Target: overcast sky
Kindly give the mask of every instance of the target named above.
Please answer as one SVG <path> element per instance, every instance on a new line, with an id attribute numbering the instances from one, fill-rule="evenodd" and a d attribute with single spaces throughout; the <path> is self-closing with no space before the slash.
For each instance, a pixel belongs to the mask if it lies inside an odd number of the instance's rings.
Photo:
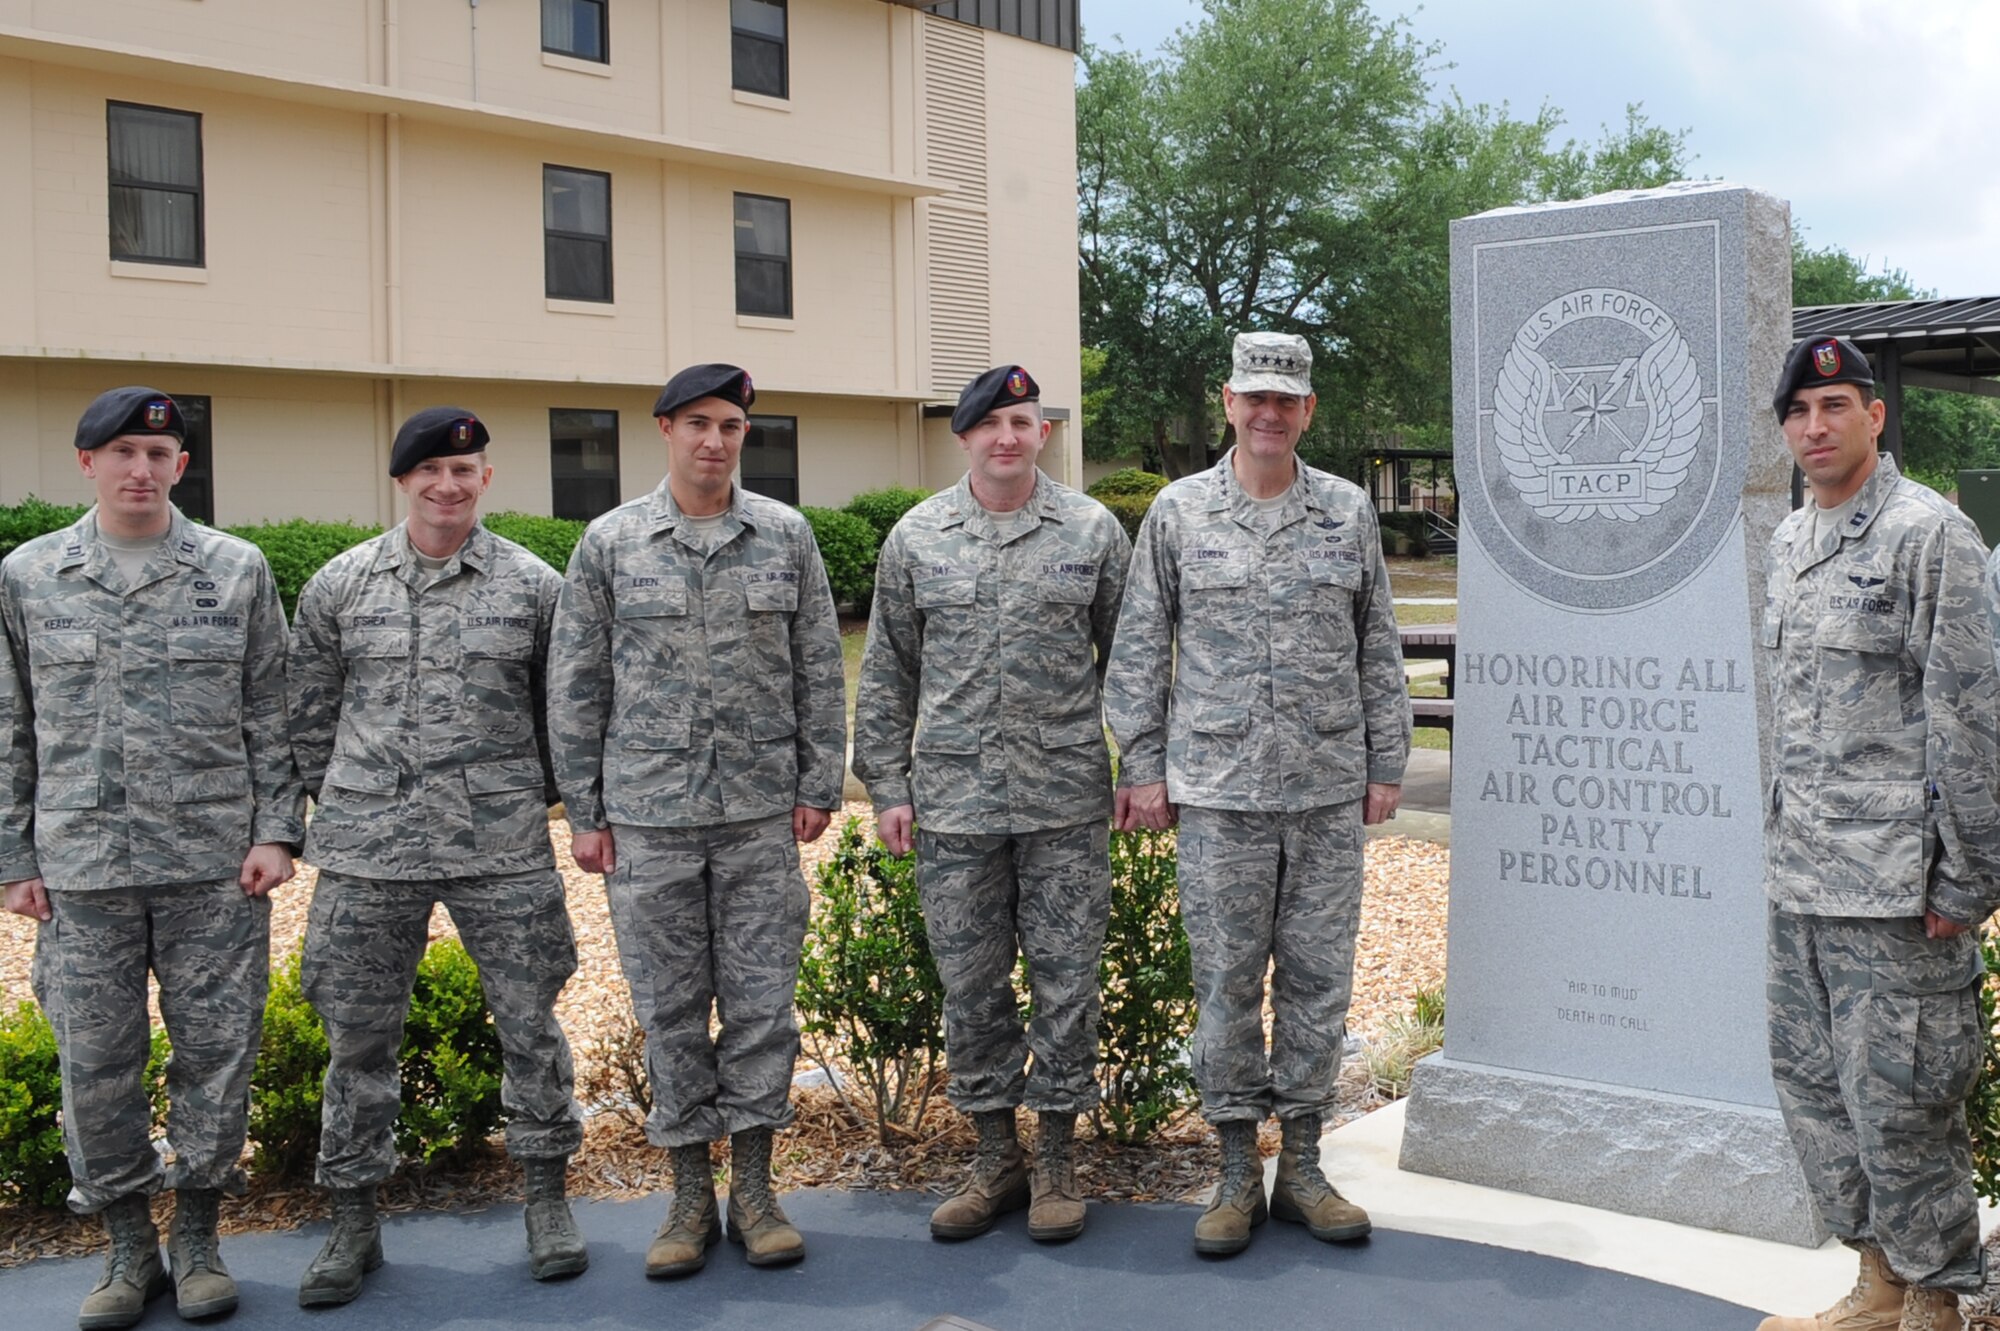
<path id="1" fill-rule="evenodd" d="M 1638 101 L 1654 122 L 1690 131 L 1693 173 L 1755 187 L 1787 199 L 1809 245 L 1836 244 L 1881 266 L 1886 261 L 1942 296 L 2000 295 L 2000 157 L 1987 148 L 2000 81 L 2000 4 L 1989 0 L 1927 0 L 1923 3 L 1845 0 L 1657 0 L 1647 5 L 1578 0 L 1430 0 L 1421 7 L 1375 0 L 1378 15 L 1407 14 L 1418 38 L 1444 47 L 1434 84 L 1442 91 L 1454 87 L 1470 102 L 1505 103 L 1525 118 L 1547 100 L 1566 114 L 1565 135 L 1594 142 L 1602 124 L 1622 124 L 1625 104 Z M 1150 51 L 1202 12 L 1195 0 L 1081 0 L 1088 40 Z"/>

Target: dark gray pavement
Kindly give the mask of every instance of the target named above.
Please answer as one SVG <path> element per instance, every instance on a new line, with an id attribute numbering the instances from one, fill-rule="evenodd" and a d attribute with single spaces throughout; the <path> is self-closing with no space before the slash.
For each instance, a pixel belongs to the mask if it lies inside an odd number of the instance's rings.
<path id="1" fill-rule="evenodd" d="M 1408 811 L 1450 814 L 1451 755 L 1448 750 L 1412 748 L 1404 777 L 1401 808 Z"/>
<path id="2" fill-rule="evenodd" d="M 1093 1206 L 1088 1233 L 1068 1246 L 1031 1244 L 1018 1214 L 981 1239 L 951 1246 L 932 1242 L 925 1226 L 931 1202 L 922 1196 L 808 1192 L 787 1196 L 787 1207 L 808 1237 L 809 1257 L 800 1267 L 753 1271 L 733 1244 L 714 1249 L 706 1271 L 678 1282 L 649 1282 L 641 1276 L 643 1252 L 664 1209 L 664 1201 L 580 1203 L 577 1216 L 592 1246 L 592 1269 L 571 1281 L 538 1286 L 527 1274 L 518 1207 L 465 1216 L 426 1215 L 393 1220 L 385 1230 L 386 1263 L 354 1305 L 309 1313 L 296 1307 L 296 1280 L 323 1238 L 324 1229 L 226 1239 L 224 1253 L 243 1286 L 243 1304 L 227 1327 L 397 1330 L 422 1328 L 706 1328 L 712 1331 L 910 1331 L 950 1313 L 998 1331 L 1284 1331 L 1340 1327 L 1360 1331 L 1476 1327 L 1481 1331 L 1739 1331 L 1756 1323 L 1756 1312 L 1666 1286 L 1544 1257 L 1436 1238 L 1381 1231 L 1360 1245 L 1323 1245 L 1293 1225 L 1267 1224 L 1249 1251 L 1229 1261 L 1204 1261 L 1189 1250 L 1193 1209 L 1179 1206 Z M 69 1327 L 99 1264 L 95 1258 L 38 1263 L 0 1273 L 0 1326 L 12 1331 Z M 180 1327 L 170 1296 L 152 1305 L 143 1327 Z"/>

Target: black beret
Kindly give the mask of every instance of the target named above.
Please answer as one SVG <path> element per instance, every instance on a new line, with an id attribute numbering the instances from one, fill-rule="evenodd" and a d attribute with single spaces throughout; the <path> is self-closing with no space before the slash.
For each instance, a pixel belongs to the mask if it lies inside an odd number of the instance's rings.
<path id="1" fill-rule="evenodd" d="M 1039 384 L 1021 366 L 1005 365 L 993 368 L 970 382 L 962 392 L 949 426 L 954 434 L 966 434 L 988 414 L 1001 405 L 1040 400 Z"/>
<path id="2" fill-rule="evenodd" d="M 715 397 L 738 406 L 747 412 L 756 399 L 750 374 L 739 367 L 722 363 L 708 363 L 688 367 L 675 374 L 667 383 L 656 401 L 653 414 L 656 418 L 670 415 L 684 405 L 708 397 Z"/>
<path id="3" fill-rule="evenodd" d="M 86 451 L 96 449 L 123 435 L 168 435 L 185 442 L 185 420 L 177 404 L 167 395 L 149 387 L 130 386 L 111 390 L 99 395 L 86 409 L 78 423 L 74 442 L 77 449 Z"/>
<path id="4" fill-rule="evenodd" d="M 415 413 L 400 428 L 393 444 L 388 475 L 399 479 L 427 459 L 483 452 L 491 438 L 487 429 L 473 413 L 457 407 L 433 407 Z"/>
<path id="5" fill-rule="evenodd" d="M 1849 339 L 1837 337 L 1803 339 L 1793 347 L 1787 358 L 1773 398 L 1774 411 L 1782 422 L 1794 392 L 1805 387 L 1845 383 L 1870 386 L 1875 382 L 1870 364 L 1864 353 Z"/>

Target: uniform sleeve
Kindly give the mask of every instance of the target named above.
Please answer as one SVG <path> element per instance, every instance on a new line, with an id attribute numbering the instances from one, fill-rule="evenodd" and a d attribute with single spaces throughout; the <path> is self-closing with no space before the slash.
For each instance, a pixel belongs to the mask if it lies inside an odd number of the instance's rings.
<path id="1" fill-rule="evenodd" d="M 253 844 L 284 844 L 296 853 L 304 840 L 305 793 L 292 748 L 288 708 L 287 631 L 280 598 L 267 562 L 259 552 L 255 560 L 255 591 L 252 599 L 244 673 L 244 740 L 249 763 L 253 800 L 252 838 Z"/>
<path id="2" fill-rule="evenodd" d="M 1119 749 L 1119 787 L 1156 784 L 1166 779 L 1166 740 L 1178 593 L 1178 571 L 1171 504 L 1155 502 L 1142 524 L 1126 585 L 1104 680 L 1105 715 Z"/>
<path id="3" fill-rule="evenodd" d="M 536 621 L 530 666 L 530 688 L 537 753 L 543 773 L 545 803 L 552 806 L 561 798 L 555 778 L 548 725 L 548 674 L 554 618 L 563 583 L 562 577 L 549 570 L 547 576 L 538 580 L 536 603 Z"/>
<path id="4" fill-rule="evenodd" d="M 864 783 L 877 812 L 912 803 L 912 746 L 917 716 L 923 625 L 916 603 L 901 527 L 892 531 L 881 552 L 857 692 L 853 767 L 857 778 Z"/>
<path id="5" fill-rule="evenodd" d="M 333 750 L 344 691 L 344 667 L 338 618 L 338 595 L 328 576 L 316 573 L 301 590 L 291 637 L 287 670 L 290 729 L 293 752 L 304 789 L 317 800 Z"/>
<path id="6" fill-rule="evenodd" d="M 1924 665 L 1928 792 L 1938 838 L 1937 857 L 1929 885 L 1928 908 L 1957 923 L 1978 924 L 2000 906 L 2000 805 L 1996 804 L 1995 780 L 2000 780 L 2000 734 L 1995 733 L 2000 692 L 1996 687 L 1994 641 L 1984 576 L 1984 551 L 1968 523 L 1951 520 L 1934 533 L 1924 552 L 1906 650 Z"/>
<path id="7" fill-rule="evenodd" d="M 575 549 L 552 618 L 546 684 L 546 727 L 552 769 L 573 833 L 596 831 L 607 826 L 602 789 L 605 740 L 613 696 L 611 626 L 614 610 L 610 569 L 601 549 L 600 533 L 589 529 Z"/>
<path id="8" fill-rule="evenodd" d="M 836 610 L 823 562 L 809 527 L 801 523 L 796 539 L 801 549 L 798 610 L 792 623 L 791 645 L 798 779 L 795 805 L 824 810 L 839 808 L 846 766 L 846 703 L 841 641 Z"/>
<path id="9" fill-rule="evenodd" d="M 1096 656 L 1096 673 L 1101 690 L 1112 657 L 1116 631 L 1132 560 L 1132 545 L 1121 524 L 1107 511 L 1102 511 L 1099 522 L 1106 532 L 1096 592 L 1091 606 L 1091 633 Z"/>
<path id="10" fill-rule="evenodd" d="M 1360 694 L 1366 730 L 1367 782 L 1399 785 L 1407 765 L 1411 739 L 1412 721 L 1398 627 L 1394 616 L 1392 592 L 1377 523 L 1372 511 L 1364 509 L 1370 530 L 1367 540 L 1375 556 L 1355 599 Z"/>
<path id="11" fill-rule="evenodd" d="M 13 579 L 0 574 L 0 633 L 5 636 L 4 651 L 0 651 L 0 721 L 9 741 L 8 773 L 4 791 L 0 791 L 0 881 L 9 883 L 40 876 L 33 838 L 34 796 L 38 773 L 25 621 Z"/>

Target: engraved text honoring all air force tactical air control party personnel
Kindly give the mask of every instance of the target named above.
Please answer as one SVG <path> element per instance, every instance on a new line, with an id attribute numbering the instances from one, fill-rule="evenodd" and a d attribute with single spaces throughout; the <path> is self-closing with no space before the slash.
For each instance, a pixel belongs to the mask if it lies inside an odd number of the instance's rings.
<path id="1" fill-rule="evenodd" d="M 1621 1210 L 1805 1243 L 1818 1234 L 1776 1112 L 1765 1041 L 1759 706 L 1750 625 L 1752 586 L 1790 474 L 1767 404 L 1789 334 L 1789 241 L 1784 204 L 1740 187 L 1694 185 L 1464 219 L 1452 228 L 1455 437 L 1461 526 L 1446 1047 L 1420 1069 L 1408 1113 L 1404 1166 Z"/>

